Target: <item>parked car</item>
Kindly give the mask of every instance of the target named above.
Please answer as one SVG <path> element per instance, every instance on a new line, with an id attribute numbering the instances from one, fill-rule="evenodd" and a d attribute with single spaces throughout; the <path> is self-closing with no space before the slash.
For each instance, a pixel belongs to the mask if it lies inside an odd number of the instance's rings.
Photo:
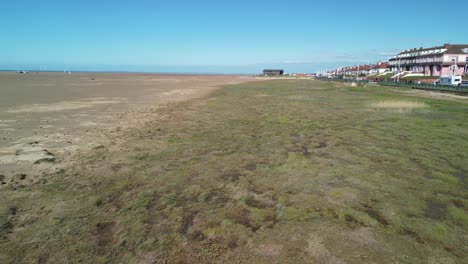
<path id="1" fill-rule="evenodd" d="M 463 86 L 468 87 L 468 81 L 462 81 L 460 85 L 461 86 Z"/>

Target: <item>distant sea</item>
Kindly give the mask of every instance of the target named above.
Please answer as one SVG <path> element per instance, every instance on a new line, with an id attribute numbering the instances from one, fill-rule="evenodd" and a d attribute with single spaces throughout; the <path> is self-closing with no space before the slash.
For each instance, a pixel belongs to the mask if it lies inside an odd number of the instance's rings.
<path id="1" fill-rule="evenodd" d="M 222 75 L 230 76 L 235 75 L 246 76 L 250 76 L 256 73 L 225 73 L 203 72 L 162 72 L 140 71 L 69 71 L 47 70 L 24 70 L 28 73 L 25 74 L 32 73 L 69 73 L 67 72 L 74 73 L 99 73 L 122 74 L 144 74 L 167 75 L 217 75 L 224 76 Z M 0 69 L 0 72 L 19 72 L 16 70 L 4 70 Z"/>

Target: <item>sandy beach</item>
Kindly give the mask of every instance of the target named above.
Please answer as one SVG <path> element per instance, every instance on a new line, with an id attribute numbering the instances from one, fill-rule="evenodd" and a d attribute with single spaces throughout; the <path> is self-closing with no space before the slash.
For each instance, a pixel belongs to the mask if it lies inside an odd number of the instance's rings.
<path id="1" fill-rule="evenodd" d="M 0 175 L 4 176 L 3 181 L 7 181 L 11 176 L 24 174 L 33 175 L 61 169 L 65 160 L 69 159 L 79 149 L 89 149 L 118 140 L 114 133 L 143 123 L 152 116 L 148 109 L 153 109 L 170 102 L 179 101 L 206 95 L 222 85 L 233 84 L 254 80 L 253 78 L 242 76 L 232 76 L 214 75 L 210 76 L 192 75 L 121 74 L 99 73 L 35 73 L 21 74 L 10 72 L 0 73 Z"/>

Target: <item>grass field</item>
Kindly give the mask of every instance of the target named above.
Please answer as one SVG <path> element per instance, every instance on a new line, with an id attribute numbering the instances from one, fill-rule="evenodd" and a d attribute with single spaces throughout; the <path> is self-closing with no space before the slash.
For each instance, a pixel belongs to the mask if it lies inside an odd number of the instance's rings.
<path id="1" fill-rule="evenodd" d="M 353 88 L 334 83 L 304 80 L 277 80 L 229 86 L 206 98 L 172 104 L 154 111 L 155 118 L 143 127 L 124 132 L 126 140 L 120 144 L 98 147 L 92 152 L 76 157 L 76 165 L 53 175 L 46 175 L 39 185 L 21 186 L 21 176 L 16 182 L 0 191 L 0 263 L 201 263 L 205 262 L 270 263 L 468 263 L 468 100 L 425 98 L 398 88 Z"/>

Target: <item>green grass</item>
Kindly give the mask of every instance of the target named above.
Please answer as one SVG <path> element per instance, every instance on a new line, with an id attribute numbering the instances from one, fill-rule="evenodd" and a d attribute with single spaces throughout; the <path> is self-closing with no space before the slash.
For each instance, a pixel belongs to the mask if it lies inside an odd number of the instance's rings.
<path id="1" fill-rule="evenodd" d="M 48 176 L 42 184 L 15 190 L 6 186 L 0 192 L 0 263 L 63 262 L 101 263 L 192 262 L 299 263 L 331 261 L 353 263 L 428 263 L 428 258 L 448 259 L 462 263 L 467 260 L 468 197 L 466 176 L 468 172 L 468 105 L 466 101 L 431 99 L 405 94 L 406 89 L 377 87 L 351 88 L 342 84 L 303 80 L 253 82 L 227 87 L 208 98 L 170 105 L 155 112 L 154 120 L 144 127 L 127 132 L 126 140 L 120 148 L 111 152 L 104 148 L 83 156 L 78 164 L 62 172 Z M 394 112 L 391 106 L 405 107 L 409 102 L 424 106 Z M 392 102 L 379 109 L 373 107 L 377 102 Z"/>
<path id="2" fill-rule="evenodd" d="M 391 77 L 395 75 L 395 73 L 387 73 L 385 74 L 384 74 L 376 76 L 372 76 L 372 78 L 386 79 Z"/>

